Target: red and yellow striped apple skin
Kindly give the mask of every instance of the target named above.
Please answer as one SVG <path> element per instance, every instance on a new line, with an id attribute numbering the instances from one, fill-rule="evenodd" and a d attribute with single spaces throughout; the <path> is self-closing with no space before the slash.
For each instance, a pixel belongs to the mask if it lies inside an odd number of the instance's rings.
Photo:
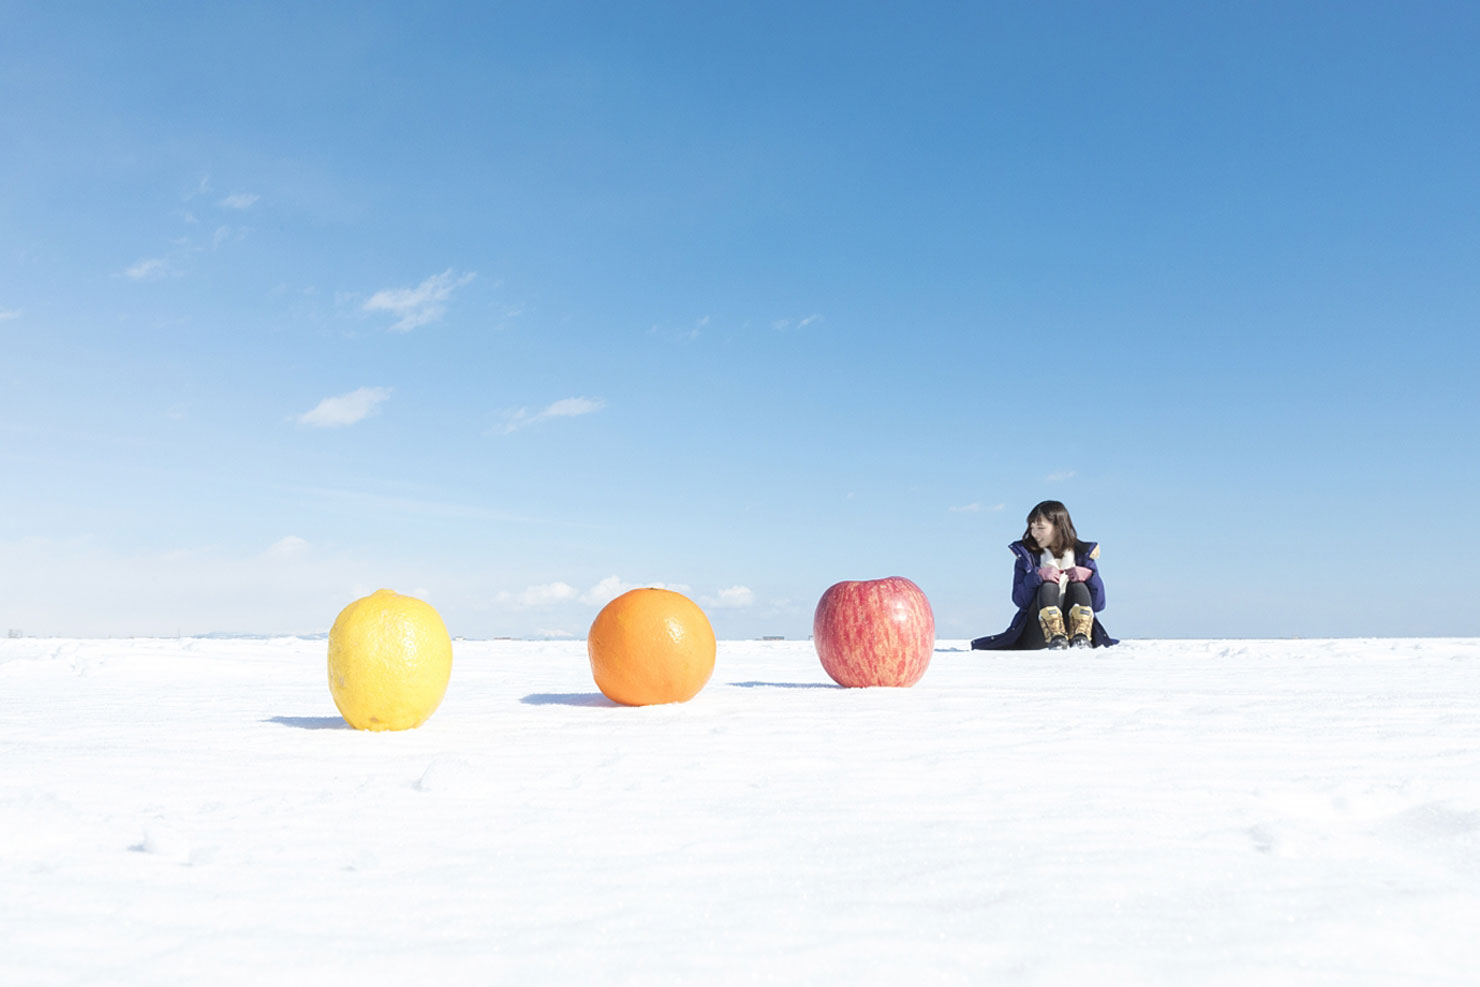
<path id="1" fill-rule="evenodd" d="M 916 584 L 904 577 L 889 577 L 885 579 L 837 582 L 822 595 L 814 615 L 813 641 L 824 669 L 833 680 L 846 687 L 911 687 L 926 673 L 934 647 L 934 618 L 928 599 Z"/>

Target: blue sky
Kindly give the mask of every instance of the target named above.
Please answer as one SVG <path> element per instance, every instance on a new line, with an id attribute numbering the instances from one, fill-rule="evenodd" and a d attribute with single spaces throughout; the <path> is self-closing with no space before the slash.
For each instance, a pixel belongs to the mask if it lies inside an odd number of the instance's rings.
<path id="1" fill-rule="evenodd" d="M 38 635 L 324 631 L 348 600 L 382 586 L 425 595 L 461 636 L 583 636 L 601 603 L 624 585 L 681 586 L 707 609 L 721 637 L 806 636 L 821 591 L 837 580 L 906 574 L 926 589 L 945 639 L 999 631 L 1011 616 L 1009 543 L 1039 499 L 1064 499 L 1084 536 L 1102 542 L 1110 631 L 1125 637 L 1480 634 L 1466 551 L 1477 521 L 1480 274 L 1480 9 L 1468 3 L 784 4 L 251 4 L 0 4 L 0 625 Z"/>

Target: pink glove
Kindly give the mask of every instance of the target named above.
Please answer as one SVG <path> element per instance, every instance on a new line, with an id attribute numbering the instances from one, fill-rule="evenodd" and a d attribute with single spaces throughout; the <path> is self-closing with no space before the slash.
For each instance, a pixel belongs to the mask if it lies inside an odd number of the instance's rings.
<path id="1" fill-rule="evenodd" d="M 1037 571 L 1045 583 L 1054 583 L 1058 582 L 1062 571 L 1053 566 L 1043 565 Z"/>
<path id="2" fill-rule="evenodd" d="M 1087 582 L 1093 573 L 1089 568 L 1081 566 L 1073 566 L 1068 571 L 1070 582 Z"/>

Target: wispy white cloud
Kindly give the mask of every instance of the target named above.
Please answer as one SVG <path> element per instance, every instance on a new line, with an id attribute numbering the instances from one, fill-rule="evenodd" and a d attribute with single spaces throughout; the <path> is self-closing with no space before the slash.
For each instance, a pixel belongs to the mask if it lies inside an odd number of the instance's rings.
<path id="1" fill-rule="evenodd" d="M 632 589 L 638 588 L 638 584 L 627 583 L 614 574 L 601 580 L 580 596 L 582 602 L 590 606 L 603 606 L 611 600 Z"/>
<path id="2" fill-rule="evenodd" d="M 22 312 L 18 310 L 0 310 L 0 322 L 17 319 L 21 316 Z"/>
<path id="3" fill-rule="evenodd" d="M 393 388 L 385 387 L 365 387 L 337 396 L 325 398 L 313 409 L 294 418 L 300 424 L 316 427 L 341 427 L 354 424 L 375 413 L 379 405 L 389 398 Z"/>
<path id="4" fill-rule="evenodd" d="M 1058 482 L 1067 480 L 1076 476 L 1076 470 L 1064 470 L 1047 475 L 1043 478 L 1047 482 Z"/>
<path id="5" fill-rule="evenodd" d="M 718 609 L 738 609 L 750 607 L 755 603 L 755 593 L 749 588 L 742 585 L 736 585 L 719 591 L 713 597 L 705 597 L 703 601 L 706 606 Z"/>
<path id="6" fill-rule="evenodd" d="M 502 605 L 515 607 L 519 609 L 531 609 L 549 606 L 576 599 L 579 594 L 575 588 L 564 582 L 558 581 L 552 583 L 530 586 L 518 593 L 502 592 L 497 594 L 496 601 Z"/>
<path id="7" fill-rule="evenodd" d="M 653 324 L 649 331 L 650 335 L 662 336 L 674 341 L 683 342 L 691 342 L 698 339 L 711 324 L 711 316 L 705 315 L 697 319 L 689 328 L 675 329 L 659 324 Z"/>
<path id="8" fill-rule="evenodd" d="M 451 268 L 439 274 L 429 277 L 414 288 L 385 289 L 377 292 L 363 304 L 362 310 L 368 312 L 386 311 L 397 317 L 397 321 L 389 327 L 392 331 L 405 332 L 438 320 L 445 314 L 447 302 L 456 289 L 476 279 L 476 273 L 456 275 Z"/>
<path id="9" fill-rule="evenodd" d="M 298 536 L 288 535 L 277 541 L 266 550 L 265 555 L 269 558 L 286 561 L 301 557 L 307 549 L 309 544 L 307 540 Z"/>
<path id="10" fill-rule="evenodd" d="M 795 319 L 791 318 L 786 318 L 773 320 L 771 324 L 772 328 L 778 331 L 785 331 L 792 328 L 803 329 L 824 320 L 824 316 L 818 312 L 804 317 Z"/>
<path id="11" fill-rule="evenodd" d="M 685 593 L 689 592 L 689 587 L 679 584 L 667 584 L 660 582 L 628 583 L 615 574 L 601 580 L 581 595 L 580 601 L 589 606 L 600 607 L 630 590 L 641 588 L 649 588 L 668 589 L 676 592 Z"/>
<path id="12" fill-rule="evenodd" d="M 140 260 L 123 271 L 123 276 L 135 281 L 143 281 L 156 280 L 171 276 L 175 271 L 171 264 L 163 258 L 146 258 Z"/>
<path id="13" fill-rule="evenodd" d="M 224 198 L 217 204 L 224 208 L 239 210 L 248 209 L 260 200 L 260 196 L 252 193 L 234 193 Z"/>
<path id="14" fill-rule="evenodd" d="M 706 315 L 687 328 L 670 329 L 654 325 L 652 332 L 662 335 L 676 342 L 692 342 L 700 338 L 710 323 L 710 317 Z"/>
<path id="15" fill-rule="evenodd" d="M 521 304 L 493 306 L 495 313 L 494 329 L 499 330 L 507 329 L 513 321 L 525 315 L 528 311 L 527 307 Z"/>
<path id="16" fill-rule="evenodd" d="M 684 328 L 664 323 L 653 323 L 648 330 L 650 335 L 682 343 L 690 343 L 717 330 L 711 316 L 706 314 Z M 744 319 L 737 324 L 741 330 L 749 329 L 754 325 L 769 325 L 771 329 L 780 332 L 803 330 L 825 320 L 821 313 L 815 313 L 800 317 L 773 318 L 768 321 L 763 319 Z M 717 329 L 718 334 L 723 336 L 727 329 L 722 322 Z"/>
<path id="17" fill-rule="evenodd" d="M 601 608 L 614 599 L 632 590 L 644 588 L 666 589 L 688 595 L 692 593 L 689 586 L 654 581 L 633 583 L 611 574 L 583 591 L 564 581 L 532 585 L 517 591 L 499 591 L 492 600 L 497 606 L 510 610 L 555 610 L 563 605 L 573 604 L 588 608 Z M 754 592 L 747 587 L 738 585 L 721 590 L 713 596 L 698 597 L 698 602 L 706 608 L 723 609 L 738 609 L 750 607 L 756 602 Z M 541 636 L 558 636 L 558 632 L 540 631 Z"/>
<path id="18" fill-rule="evenodd" d="M 504 434 L 509 434 L 548 419 L 576 417 L 601 411 L 607 404 L 602 398 L 573 397 L 557 400 L 541 410 L 532 412 L 525 407 L 505 414 L 505 422 L 496 430 Z"/>

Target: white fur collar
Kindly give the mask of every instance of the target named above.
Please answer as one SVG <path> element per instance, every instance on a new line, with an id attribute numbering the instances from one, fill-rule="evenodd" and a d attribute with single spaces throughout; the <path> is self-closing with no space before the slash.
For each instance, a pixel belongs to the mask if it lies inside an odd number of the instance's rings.
<path id="1" fill-rule="evenodd" d="M 1062 557 L 1057 558 L 1048 550 L 1043 550 L 1040 556 L 1040 565 L 1051 565 L 1062 571 L 1058 582 L 1061 595 L 1067 593 L 1068 577 L 1068 570 L 1076 566 L 1076 558 L 1074 548 L 1070 546 Z"/>

